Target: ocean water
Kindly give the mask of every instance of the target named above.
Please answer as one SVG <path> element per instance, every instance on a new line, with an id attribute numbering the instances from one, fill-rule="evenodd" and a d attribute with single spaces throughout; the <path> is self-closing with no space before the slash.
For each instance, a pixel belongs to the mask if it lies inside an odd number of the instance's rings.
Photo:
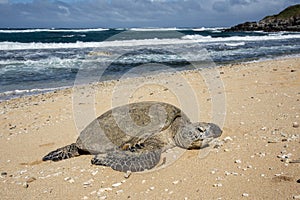
<path id="1" fill-rule="evenodd" d="M 85 83 L 115 79 L 119 79 L 125 76 L 140 76 L 167 71 L 173 71 L 200 68 L 211 67 L 227 63 L 246 62 L 264 59 L 271 59 L 284 56 L 300 56 L 300 33 L 286 32 L 273 33 L 257 32 L 223 32 L 221 28 L 200 28 L 196 29 L 162 28 L 150 28 L 146 29 L 137 28 L 133 29 L 0 29 L 0 101 L 16 97 L 55 90 L 61 88 L 73 86 L 75 81 Z"/>

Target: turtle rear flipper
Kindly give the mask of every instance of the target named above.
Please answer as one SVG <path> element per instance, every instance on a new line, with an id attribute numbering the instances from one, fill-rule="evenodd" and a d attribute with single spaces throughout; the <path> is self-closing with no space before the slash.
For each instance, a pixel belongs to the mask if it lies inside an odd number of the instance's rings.
<path id="1" fill-rule="evenodd" d="M 94 157 L 91 161 L 91 163 L 97 165 L 108 166 L 115 170 L 123 172 L 131 171 L 134 172 L 147 170 L 151 169 L 157 165 L 159 163 L 161 154 L 161 150 L 146 151 L 138 152 L 116 150 L 110 152 L 106 154 L 99 154 Z"/>
<path id="2" fill-rule="evenodd" d="M 83 154 L 78 148 L 75 143 L 72 143 L 72 144 L 62 147 L 49 153 L 45 156 L 44 156 L 42 160 L 45 161 L 50 160 L 54 161 L 58 161 L 81 155 L 82 154 Z"/>

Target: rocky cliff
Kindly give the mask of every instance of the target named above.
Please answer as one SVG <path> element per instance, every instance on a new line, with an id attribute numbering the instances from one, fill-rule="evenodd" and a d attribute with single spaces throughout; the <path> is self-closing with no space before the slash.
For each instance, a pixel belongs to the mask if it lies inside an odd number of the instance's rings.
<path id="1" fill-rule="evenodd" d="M 264 31 L 268 32 L 289 31 L 295 31 L 300 32 L 300 4 L 292 6 L 291 6 L 287 8 L 278 14 L 272 16 L 268 16 L 261 20 L 257 22 L 248 22 L 241 24 L 237 25 L 226 30 L 227 31 Z"/>

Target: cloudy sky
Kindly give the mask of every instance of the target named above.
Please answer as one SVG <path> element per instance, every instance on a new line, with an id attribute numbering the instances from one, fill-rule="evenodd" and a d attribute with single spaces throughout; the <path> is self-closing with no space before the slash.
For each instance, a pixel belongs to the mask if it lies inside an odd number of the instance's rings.
<path id="1" fill-rule="evenodd" d="M 0 0 L 0 28 L 30 28 L 68 28 L 109 27 L 217 27 L 225 27 L 230 26 L 247 21 L 256 21 L 267 15 L 275 14 L 287 7 L 299 3 L 299 0 Z"/>

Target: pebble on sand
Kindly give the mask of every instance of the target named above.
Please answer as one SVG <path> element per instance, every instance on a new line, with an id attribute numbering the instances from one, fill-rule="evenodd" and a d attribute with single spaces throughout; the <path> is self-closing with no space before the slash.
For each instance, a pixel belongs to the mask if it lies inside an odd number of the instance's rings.
<path id="1" fill-rule="evenodd" d="M 28 188 L 29 186 L 30 185 L 26 182 L 24 182 L 23 185 L 24 188 Z"/>
<path id="2" fill-rule="evenodd" d="M 248 197 L 250 195 L 247 193 L 243 193 L 242 196 L 244 197 Z"/>
<path id="3" fill-rule="evenodd" d="M 216 183 L 218 184 L 213 184 L 213 187 L 222 187 L 222 184 L 220 183 Z"/>
<path id="4" fill-rule="evenodd" d="M 233 141 L 233 139 L 229 136 L 228 136 L 223 139 L 225 143 L 230 142 L 228 141 Z"/>
<path id="5" fill-rule="evenodd" d="M 241 162 L 241 160 L 237 159 L 239 160 L 235 160 L 235 164 L 236 163 L 240 164 Z"/>
<path id="6" fill-rule="evenodd" d="M 128 171 L 124 174 L 124 178 L 128 179 L 131 175 L 133 173 L 130 171 Z"/>
<path id="7" fill-rule="evenodd" d="M 112 187 L 115 187 L 113 188 L 121 186 L 122 184 L 123 183 L 120 182 L 112 184 Z"/>
<path id="8" fill-rule="evenodd" d="M 1 172 L 1 176 L 7 176 L 7 172 Z"/>
<path id="9" fill-rule="evenodd" d="M 299 127 L 299 123 L 297 122 L 293 122 L 292 126 L 295 128 L 298 128 Z"/>
<path id="10" fill-rule="evenodd" d="M 120 190 L 116 191 L 116 194 L 120 194 L 124 192 L 123 190 Z"/>
<path id="11" fill-rule="evenodd" d="M 27 181 L 25 182 L 30 183 L 36 180 L 36 178 L 34 177 L 29 177 Z"/>
<path id="12" fill-rule="evenodd" d="M 64 177 L 64 180 L 69 182 L 70 183 L 74 183 L 76 181 L 74 179 L 70 177 L 66 177 L 65 179 Z"/>
<path id="13" fill-rule="evenodd" d="M 89 180 L 83 183 L 84 187 L 91 186 L 93 184 L 91 183 L 95 181 L 92 179 Z"/>
<path id="14" fill-rule="evenodd" d="M 294 197 L 293 195 L 293 199 L 300 199 L 300 195 L 295 195 Z"/>
<path id="15" fill-rule="evenodd" d="M 153 186 L 149 188 L 151 191 L 152 191 L 156 188 Z"/>

